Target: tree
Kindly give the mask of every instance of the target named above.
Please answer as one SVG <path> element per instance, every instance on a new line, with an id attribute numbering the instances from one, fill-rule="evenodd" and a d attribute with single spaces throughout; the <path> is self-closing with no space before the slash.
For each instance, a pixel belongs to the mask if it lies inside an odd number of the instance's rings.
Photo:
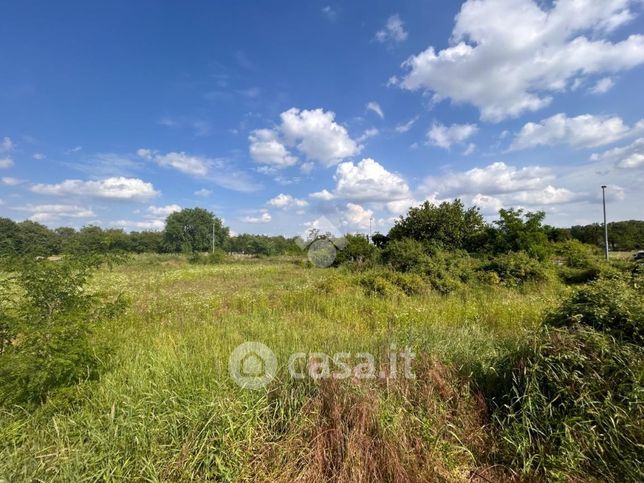
<path id="1" fill-rule="evenodd" d="M 500 219 L 494 222 L 496 226 L 495 240 L 493 240 L 494 251 L 501 253 L 523 251 L 536 258 L 543 259 L 547 256 L 550 250 L 546 228 L 542 224 L 545 217 L 545 212 L 541 211 L 535 212 L 525 212 L 521 209 L 501 209 L 499 212 Z"/>
<path id="2" fill-rule="evenodd" d="M 60 252 L 60 245 L 57 235 L 47 227 L 39 223 L 30 220 L 26 220 L 17 224 L 17 250 L 19 254 L 26 255 L 49 256 Z"/>
<path id="3" fill-rule="evenodd" d="M 452 202 L 444 202 L 437 206 L 426 201 L 420 206 L 410 208 L 407 215 L 398 219 L 388 235 L 391 240 L 398 240 L 409 238 L 422 242 L 437 245 L 446 249 L 457 249 L 474 250 L 478 244 L 478 239 L 483 232 L 485 225 L 483 218 L 477 207 L 472 207 L 466 210 L 461 200 L 456 199 Z"/>
<path id="4" fill-rule="evenodd" d="M 164 246 L 168 252 L 202 252 L 210 250 L 212 243 L 212 234 L 214 225 L 216 247 L 223 248 L 229 236 L 229 229 L 223 225 L 222 221 L 212 213 L 202 208 L 187 208 L 177 212 L 173 213 L 168 216 L 163 234 Z"/>
<path id="5" fill-rule="evenodd" d="M 0 256 L 5 255 L 14 255 L 17 253 L 18 245 L 18 241 L 17 237 L 18 233 L 18 226 L 13 220 L 6 218 L 0 218 Z"/>

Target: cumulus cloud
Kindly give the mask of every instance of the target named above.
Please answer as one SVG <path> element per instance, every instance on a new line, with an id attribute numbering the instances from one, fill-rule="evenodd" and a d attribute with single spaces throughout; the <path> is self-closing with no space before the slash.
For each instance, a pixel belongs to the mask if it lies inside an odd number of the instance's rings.
<path id="1" fill-rule="evenodd" d="M 283 209 L 294 208 L 303 208 L 309 205 L 306 200 L 296 198 L 289 194 L 281 193 L 275 197 L 271 199 L 266 203 L 277 208 Z"/>
<path id="2" fill-rule="evenodd" d="M 335 113 L 321 109 L 303 110 L 292 108 L 281 114 L 282 123 L 281 131 L 288 144 L 294 146 L 310 160 L 318 161 L 326 166 L 332 166 L 346 158 L 357 154 L 360 148 L 356 142 L 350 138 L 346 128 L 335 122 Z"/>
<path id="3" fill-rule="evenodd" d="M 408 35 L 404 28 L 404 24 L 398 13 L 388 18 L 384 28 L 376 32 L 375 37 L 376 40 L 381 43 L 390 42 L 399 43 L 405 41 Z"/>
<path id="4" fill-rule="evenodd" d="M 536 111 L 550 104 L 553 94 L 564 91 L 578 80 L 603 74 L 611 74 L 630 69 L 644 62 L 644 35 L 635 34 L 619 41 L 611 42 L 614 30 L 631 20 L 634 16 L 630 8 L 640 0 L 559 0 L 551 7 L 535 0 L 469 0 L 463 4 L 450 37 L 450 46 L 437 52 L 432 46 L 402 63 L 406 72 L 400 80 L 395 78 L 391 81 L 404 89 L 433 92 L 435 100 L 450 99 L 454 102 L 474 104 L 480 111 L 482 119 L 495 122 L 530 111 Z"/>
<path id="5" fill-rule="evenodd" d="M 182 208 L 176 204 L 172 204 L 164 206 L 156 206 L 152 205 L 147 208 L 147 212 L 151 215 L 157 217 L 166 217 L 172 213 L 181 211 Z"/>
<path id="6" fill-rule="evenodd" d="M 263 224 L 271 222 L 272 218 L 271 214 L 267 211 L 263 211 L 259 216 L 246 216 L 241 219 L 243 222 L 251 224 Z"/>
<path id="7" fill-rule="evenodd" d="M 35 205 L 29 204 L 20 209 L 32 213 L 29 217 L 30 220 L 42 223 L 49 223 L 58 221 L 67 218 L 87 218 L 95 216 L 94 212 L 89 208 L 77 205 L 63 204 L 41 204 Z"/>
<path id="8" fill-rule="evenodd" d="M 335 122 L 335 113 L 321 109 L 305 110 L 292 108 L 280 114 L 281 124 L 273 129 L 261 129 L 253 131 L 249 137 L 249 150 L 252 158 L 260 163 L 269 165 L 274 168 L 281 168 L 292 166 L 297 163 L 297 158 L 289 152 L 289 148 L 295 149 L 309 161 L 316 161 L 327 167 L 335 165 L 344 159 L 358 153 L 362 147 L 350 137 L 345 127 Z"/>
<path id="9" fill-rule="evenodd" d="M 447 126 L 434 122 L 427 134 L 428 140 L 430 144 L 447 149 L 448 149 L 454 144 L 461 143 L 469 138 L 476 133 L 478 129 L 476 125 L 472 124 L 454 124 Z"/>
<path id="10" fill-rule="evenodd" d="M 591 160 L 605 162 L 613 163 L 616 167 L 626 169 L 640 168 L 644 167 L 644 138 L 639 138 L 629 145 L 608 150 L 601 153 L 595 153 L 591 156 Z"/>
<path id="11" fill-rule="evenodd" d="M 378 103 L 374 101 L 372 101 L 367 103 L 366 108 L 368 110 L 373 112 L 378 115 L 381 119 L 384 119 L 384 113 L 382 109 Z"/>
<path id="12" fill-rule="evenodd" d="M 31 187 L 32 192 L 40 194 L 60 196 L 84 196 L 98 198 L 117 200 L 146 201 L 160 194 L 155 190 L 152 184 L 137 178 L 112 177 L 101 180 L 94 180 L 86 181 L 74 179 L 69 179 L 57 184 L 36 184 Z"/>
<path id="13" fill-rule="evenodd" d="M 370 221 L 373 217 L 373 211 L 365 208 L 358 204 L 352 203 L 347 203 L 346 208 L 344 215 L 344 224 L 353 226 L 364 229 L 370 227 Z"/>
<path id="14" fill-rule="evenodd" d="M 286 146 L 278 140 L 278 133 L 269 129 L 259 129 L 252 132 L 249 137 L 250 146 L 249 151 L 252 158 L 259 163 L 281 168 L 292 166 L 297 163 L 297 158 L 291 155 Z"/>
<path id="15" fill-rule="evenodd" d="M 335 198 L 335 196 L 330 192 L 326 189 L 323 189 L 322 191 L 311 193 L 309 196 L 310 198 L 323 201 L 329 201 Z"/>
<path id="16" fill-rule="evenodd" d="M 551 146 L 565 143 L 577 148 L 590 147 L 595 147 L 612 143 L 629 136 L 644 132 L 644 120 L 641 120 L 632 128 L 625 124 L 622 119 L 616 116 L 597 116 L 586 114 L 571 118 L 562 113 L 558 113 L 537 123 L 531 122 L 525 124 L 512 143 L 511 149 L 518 150 L 542 145 Z"/>
<path id="17" fill-rule="evenodd" d="M 336 185 L 334 196 L 353 201 L 392 201 L 409 197 L 410 190 L 406 182 L 398 175 L 388 171 L 376 161 L 370 158 L 366 158 L 355 164 L 351 162 L 345 162 L 338 165 L 334 178 Z"/>
<path id="18" fill-rule="evenodd" d="M 482 168 L 477 167 L 463 172 L 450 173 L 439 177 L 429 177 L 424 183 L 424 189 L 429 192 L 438 192 L 445 196 L 453 196 L 461 194 L 475 194 L 479 193 L 488 194 L 508 193 L 523 190 L 530 190 L 542 188 L 555 177 L 550 169 L 537 166 L 531 166 L 520 168 L 507 165 L 502 162 L 497 162 Z"/>
<path id="19" fill-rule="evenodd" d="M 14 164 L 12 159 L 7 157 L 3 158 L 0 158 L 0 168 L 4 169 L 12 167 Z"/>

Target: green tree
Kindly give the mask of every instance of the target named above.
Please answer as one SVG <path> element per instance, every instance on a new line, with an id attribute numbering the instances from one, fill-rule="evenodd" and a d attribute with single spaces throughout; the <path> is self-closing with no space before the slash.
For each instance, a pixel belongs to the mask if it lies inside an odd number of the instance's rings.
<path id="1" fill-rule="evenodd" d="M 30 220 L 26 220 L 17 224 L 17 249 L 18 253 L 24 255 L 47 256 L 53 255 L 60 252 L 60 245 L 58 237 L 55 233 L 45 226 L 39 223 Z"/>
<path id="2" fill-rule="evenodd" d="M 18 248 L 18 226 L 13 220 L 6 218 L 0 218 L 0 255 L 16 255 Z"/>
<path id="3" fill-rule="evenodd" d="M 475 250 L 479 243 L 479 239 L 485 228 L 484 220 L 477 207 L 466 209 L 460 199 L 456 199 L 452 202 L 444 202 L 439 205 L 434 205 L 427 201 L 417 207 L 410 208 L 406 216 L 402 216 L 398 219 L 388 235 L 390 239 L 395 240 L 410 238 L 424 243 L 433 244 L 446 249 L 456 249 Z"/>
<path id="4" fill-rule="evenodd" d="M 187 208 L 177 212 L 173 213 L 168 216 L 163 236 L 165 249 L 170 252 L 203 252 L 211 249 L 213 226 L 215 233 L 215 245 L 220 248 L 224 247 L 229 237 L 229 229 L 223 225 L 222 221 L 212 213 L 202 208 Z"/>
<path id="5" fill-rule="evenodd" d="M 493 240 L 494 250 L 501 253 L 524 251 L 531 256 L 536 258 L 543 259 L 548 255 L 550 250 L 546 228 L 542 224 L 546 214 L 542 211 L 534 212 L 525 212 L 521 209 L 501 209 L 499 212 L 500 219 L 494 222 L 496 226 L 495 240 Z"/>

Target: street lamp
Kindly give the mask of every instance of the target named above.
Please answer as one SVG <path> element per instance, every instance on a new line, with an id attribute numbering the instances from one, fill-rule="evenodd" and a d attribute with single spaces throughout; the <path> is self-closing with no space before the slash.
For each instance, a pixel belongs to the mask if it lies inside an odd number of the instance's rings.
<path id="1" fill-rule="evenodd" d="M 606 260 L 610 259 L 609 258 L 608 247 L 608 234 L 606 214 L 606 203 L 605 190 L 607 186 L 603 185 L 601 186 L 602 190 L 603 206 L 604 228 L 605 255 Z"/>

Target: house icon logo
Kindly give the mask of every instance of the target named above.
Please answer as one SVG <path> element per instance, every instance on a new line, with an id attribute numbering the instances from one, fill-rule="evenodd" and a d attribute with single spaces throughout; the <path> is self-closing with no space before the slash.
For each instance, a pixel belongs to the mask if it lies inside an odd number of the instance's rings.
<path id="1" fill-rule="evenodd" d="M 254 390 L 263 388 L 272 381 L 276 374 L 277 368 L 277 359 L 274 353 L 264 344 L 257 342 L 246 342 L 236 347 L 231 354 L 229 358 L 229 373 L 231 377 L 241 388 Z"/>

